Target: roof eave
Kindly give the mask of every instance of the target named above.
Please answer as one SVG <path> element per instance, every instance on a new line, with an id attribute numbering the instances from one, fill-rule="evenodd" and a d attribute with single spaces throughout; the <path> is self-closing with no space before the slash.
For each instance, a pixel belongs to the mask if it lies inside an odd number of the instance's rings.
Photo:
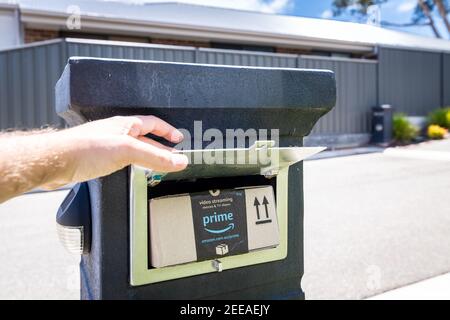
<path id="1" fill-rule="evenodd" d="M 15 10 L 19 9 L 19 5 L 18 4 L 8 3 L 0 3 L 0 10 Z"/>
<path id="2" fill-rule="evenodd" d="M 113 17 L 100 17 L 84 15 L 81 18 L 82 28 L 87 31 L 115 32 L 119 34 L 128 34 L 131 32 L 135 35 L 139 34 L 143 35 L 156 34 L 156 35 L 219 41 L 240 41 L 258 44 L 286 46 L 304 48 L 304 47 L 316 49 L 345 51 L 354 52 L 371 52 L 375 49 L 373 44 L 342 41 L 331 39 L 321 39 L 309 37 L 302 37 L 270 33 L 261 33 L 257 32 L 206 27 L 168 23 L 125 19 Z M 56 12 L 41 11 L 21 8 L 21 21 L 26 24 L 33 26 L 41 26 L 49 28 L 62 28 L 66 29 L 66 20 L 70 15 Z"/>

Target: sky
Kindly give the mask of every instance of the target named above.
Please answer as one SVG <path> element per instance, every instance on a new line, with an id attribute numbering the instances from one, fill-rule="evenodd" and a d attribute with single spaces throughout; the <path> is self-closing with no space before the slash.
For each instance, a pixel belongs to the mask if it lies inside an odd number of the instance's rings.
<path id="1" fill-rule="evenodd" d="M 333 0 L 175 0 L 178 2 L 190 3 L 229 8 L 249 10 L 268 13 L 272 13 L 289 15 L 328 19 L 334 19 L 352 21 L 356 19 L 348 15 L 341 17 L 334 18 L 331 10 Z M 399 23 L 409 23 L 418 0 L 388 0 L 385 4 L 381 5 L 381 20 L 384 21 Z M 429 26 L 416 26 L 412 27 L 390 28 L 399 30 L 433 37 L 434 35 Z M 114 0 L 116 1 L 138 3 L 163 2 L 163 0 Z M 443 36 L 447 36 L 444 26 L 440 19 L 436 19 L 438 28 Z"/>

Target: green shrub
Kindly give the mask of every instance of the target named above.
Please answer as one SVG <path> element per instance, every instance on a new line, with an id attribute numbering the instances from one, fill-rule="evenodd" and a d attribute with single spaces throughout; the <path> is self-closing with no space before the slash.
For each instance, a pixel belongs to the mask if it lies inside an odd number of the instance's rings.
<path id="1" fill-rule="evenodd" d="M 432 112 L 428 115 L 428 124 L 431 125 L 437 125 L 444 128 L 449 129 L 450 129 L 450 107 L 445 107 L 447 108 L 441 108 L 436 110 Z"/>
<path id="2" fill-rule="evenodd" d="M 419 129 L 410 122 L 407 118 L 405 114 L 401 113 L 396 113 L 393 117 L 393 131 L 394 139 L 398 142 L 405 143 L 409 142 L 413 140 L 417 137 L 419 133 Z"/>

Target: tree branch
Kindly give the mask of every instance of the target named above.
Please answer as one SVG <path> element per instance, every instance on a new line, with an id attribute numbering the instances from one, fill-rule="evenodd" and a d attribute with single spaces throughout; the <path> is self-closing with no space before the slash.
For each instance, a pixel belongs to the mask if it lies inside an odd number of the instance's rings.
<path id="1" fill-rule="evenodd" d="M 443 20 L 448 32 L 450 33 L 450 23 L 447 17 L 447 11 L 445 6 L 442 0 L 434 0 L 434 2 L 436 5 L 438 9 L 438 11 L 442 19 Z"/>
<path id="2" fill-rule="evenodd" d="M 430 23 L 430 25 L 434 33 L 437 38 L 442 38 L 442 37 L 439 32 L 435 25 L 434 20 L 427 5 L 424 1 L 425 0 L 418 0 L 418 4 L 422 10 L 424 14 L 428 19 Z"/>

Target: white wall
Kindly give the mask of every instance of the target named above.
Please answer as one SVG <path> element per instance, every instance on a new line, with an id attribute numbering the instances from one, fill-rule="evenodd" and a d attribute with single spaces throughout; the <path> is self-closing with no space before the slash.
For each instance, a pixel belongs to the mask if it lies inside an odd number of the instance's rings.
<path id="1" fill-rule="evenodd" d="M 8 8 L 0 8 L 0 50 L 9 48 L 21 44 L 21 39 L 20 24 L 18 16 L 18 12 L 16 9 Z"/>

